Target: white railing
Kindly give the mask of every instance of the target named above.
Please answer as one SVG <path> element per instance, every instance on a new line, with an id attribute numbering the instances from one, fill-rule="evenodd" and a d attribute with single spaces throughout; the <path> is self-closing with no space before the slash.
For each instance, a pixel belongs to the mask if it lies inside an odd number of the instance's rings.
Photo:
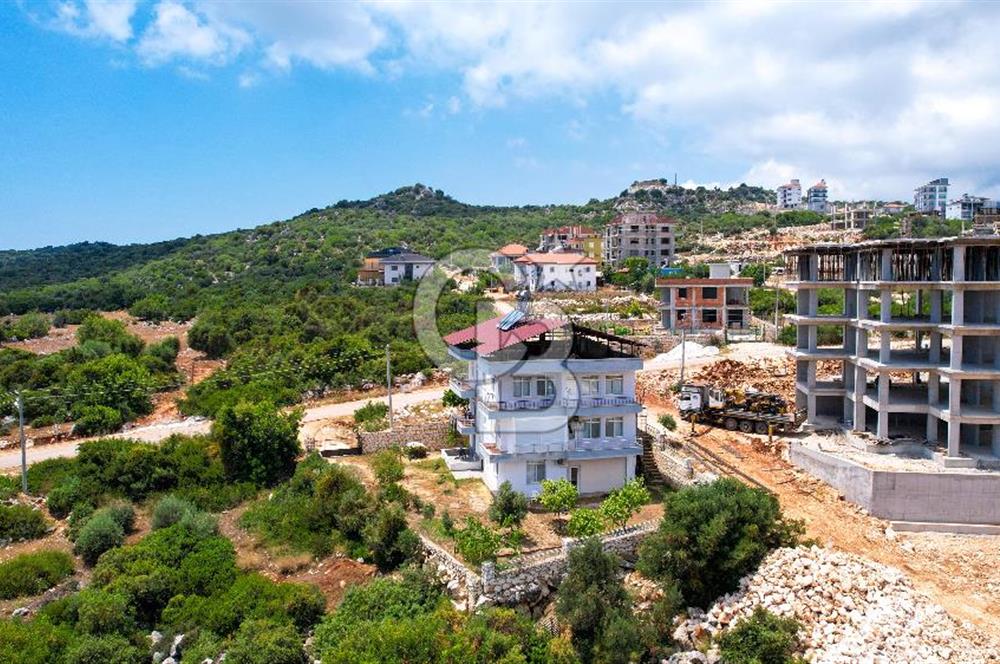
<path id="1" fill-rule="evenodd" d="M 508 400 L 491 400 L 483 399 L 479 401 L 487 410 L 494 411 L 513 411 L 536 410 L 543 410 L 552 407 L 556 402 L 555 397 L 544 397 L 532 398 L 515 398 Z"/>
<path id="2" fill-rule="evenodd" d="M 576 398 L 566 398 L 562 400 L 562 405 L 569 408 L 576 408 L 599 407 L 613 406 L 636 405 L 637 401 L 634 397 L 622 395 L 596 395 L 592 396 L 583 396 Z"/>
<path id="3" fill-rule="evenodd" d="M 623 437 L 606 437 L 590 439 L 572 439 L 564 441 L 553 441 L 527 440 L 517 437 L 501 437 L 493 445 L 498 452 L 509 454 L 565 453 L 581 451 L 619 450 L 639 446 L 635 438 Z"/>
<path id="4" fill-rule="evenodd" d="M 454 391 L 460 394 L 469 392 L 473 390 L 473 386 L 470 381 L 452 376 L 449 382 L 449 387 Z"/>

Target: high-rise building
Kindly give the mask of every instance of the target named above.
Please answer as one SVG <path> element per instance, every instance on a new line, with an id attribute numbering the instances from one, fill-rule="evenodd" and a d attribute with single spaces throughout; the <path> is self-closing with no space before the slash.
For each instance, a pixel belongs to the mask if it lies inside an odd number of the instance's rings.
<path id="1" fill-rule="evenodd" d="M 924 214 L 936 214 L 944 216 L 946 212 L 949 181 L 948 178 L 939 178 L 919 187 L 914 190 L 914 205 L 917 211 Z"/>
<path id="2" fill-rule="evenodd" d="M 807 209 L 811 211 L 817 212 L 825 215 L 829 211 L 827 197 L 828 190 L 825 180 L 822 179 L 807 190 Z"/>
<path id="3" fill-rule="evenodd" d="M 784 210 L 800 209 L 802 200 L 802 191 L 799 179 L 792 179 L 789 183 L 782 185 L 777 188 L 777 199 L 776 204 L 779 209 Z"/>
<path id="4" fill-rule="evenodd" d="M 673 227 L 675 219 L 650 212 L 628 212 L 612 220 L 605 229 L 603 248 L 604 262 L 613 266 L 620 266 L 626 258 L 635 257 L 645 258 L 650 265 L 658 267 L 669 266 L 673 260 L 675 248 Z"/>

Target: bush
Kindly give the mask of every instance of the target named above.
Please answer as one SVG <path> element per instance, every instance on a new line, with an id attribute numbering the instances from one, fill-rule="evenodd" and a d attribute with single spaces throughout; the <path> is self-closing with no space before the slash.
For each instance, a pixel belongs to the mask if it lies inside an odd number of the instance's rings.
<path id="1" fill-rule="evenodd" d="M 644 480 L 640 477 L 629 481 L 620 488 L 611 492 L 600 505 L 601 514 L 608 522 L 619 528 L 624 527 L 629 519 L 641 509 L 650 499 L 649 491 L 644 487 Z"/>
<path id="2" fill-rule="evenodd" d="M 408 529 L 404 512 L 398 507 L 382 507 L 376 515 L 374 520 L 364 531 L 364 542 L 371 551 L 374 562 L 381 572 L 391 571 L 414 557 L 419 552 L 419 539 Z"/>
<path id="3" fill-rule="evenodd" d="M 456 549 L 459 553 L 470 565 L 478 566 L 485 562 L 495 560 L 502 543 L 502 539 L 498 533 L 472 516 L 466 518 L 466 527 L 455 532 Z"/>
<path id="4" fill-rule="evenodd" d="M 369 422 L 377 422 L 386 419 L 388 414 L 388 405 L 384 402 L 369 401 L 363 406 L 355 410 L 353 416 L 356 424 L 360 425 Z"/>
<path id="5" fill-rule="evenodd" d="M 148 654 L 143 652 L 123 637 L 115 635 L 109 636 L 96 636 L 88 635 L 76 639 L 68 649 L 63 661 L 79 664 L 144 664 L 148 659 Z"/>
<path id="6" fill-rule="evenodd" d="M 470 400 L 462 398 L 451 389 L 446 389 L 442 397 L 442 404 L 446 407 L 462 407 L 468 405 L 469 401 Z"/>
<path id="7" fill-rule="evenodd" d="M 780 345 L 793 346 L 797 343 L 797 329 L 795 325 L 786 325 L 781 328 L 777 341 Z"/>
<path id="8" fill-rule="evenodd" d="M 22 554 L 0 564 L 0 599 L 10 599 L 22 596 L 38 594 L 53 587 L 72 574 L 74 570 L 73 559 L 65 552 L 54 550 L 44 550 L 39 552 Z"/>
<path id="9" fill-rule="evenodd" d="M 0 504 L 0 539 L 4 539 L 16 541 L 34 539 L 44 536 L 47 530 L 46 520 L 42 512 L 25 505 L 10 505 Z"/>
<path id="10" fill-rule="evenodd" d="M 259 486 L 271 486 L 292 475 L 299 450 L 298 433 L 300 412 L 284 415 L 273 404 L 265 402 L 255 403 L 241 402 L 236 405 L 220 409 L 213 427 L 213 437 L 219 442 L 222 460 L 227 478 L 233 481 L 247 481 Z"/>
<path id="11" fill-rule="evenodd" d="M 372 456 L 371 466 L 377 480 L 380 485 L 384 487 L 402 480 L 404 476 L 404 466 L 400 458 L 400 453 L 398 448 L 391 448 L 378 451 Z"/>
<path id="12" fill-rule="evenodd" d="M 133 532 L 136 518 L 134 507 L 128 501 L 118 500 L 112 502 L 93 513 L 95 517 L 104 514 L 108 514 L 122 529 L 125 534 L 129 534 Z"/>
<path id="13" fill-rule="evenodd" d="M 305 664 L 309 661 L 303 648 L 302 640 L 292 625 L 278 623 L 264 619 L 246 621 L 242 624 L 228 647 L 225 661 L 231 664 Z"/>
<path id="14" fill-rule="evenodd" d="M 124 424 L 124 418 L 118 410 L 104 405 L 94 405 L 79 408 L 73 430 L 77 435 L 87 436 L 114 433 Z"/>
<path id="15" fill-rule="evenodd" d="M 73 509 L 76 504 L 82 500 L 82 494 L 81 483 L 78 477 L 72 477 L 65 480 L 50 491 L 46 499 L 46 505 L 53 516 L 57 518 L 65 518 Z"/>
<path id="16" fill-rule="evenodd" d="M 658 419 L 659 424 L 667 430 L 670 431 L 676 431 L 677 425 L 675 418 L 670 414 L 665 413 L 660 415 Z"/>
<path id="17" fill-rule="evenodd" d="M 514 490 L 510 482 L 506 481 L 501 484 L 497 493 L 493 498 L 488 514 L 492 521 L 504 527 L 516 527 L 522 522 L 528 511 L 528 502 L 525 495 Z"/>
<path id="18" fill-rule="evenodd" d="M 407 459 L 413 460 L 426 458 L 428 454 L 428 448 L 422 444 L 409 444 L 403 447 L 403 452 Z"/>
<path id="19" fill-rule="evenodd" d="M 579 508 L 571 511 L 569 520 L 567 526 L 567 532 L 571 537 L 582 538 L 598 535 L 604 531 L 606 526 L 605 520 L 600 510 L 589 508 Z"/>
<path id="20" fill-rule="evenodd" d="M 187 501 L 174 495 L 167 495 L 160 499 L 154 507 L 151 520 L 151 526 L 153 530 L 169 527 L 181 521 L 182 519 L 195 513 L 196 509 L 194 505 Z"/>
<path id="21" fill-rule="evenodd" d="M 689 487 L 668 495 L 664 502 L 664 515 L 657 531 L 649 536 L 640 546 L 638 568 L 648 577 L 670 583 L 676 582 L 688 605 L 705 607 L 717 597 L 735 589 L 741 577 L 753 571 L 768 552 L 777 547 L 795 545 L 804 527 L 799 523 L 783 519 L 777 498 L 762 490 L 748 487 L 733 478 L 724 478 L 707 485 Z"/>
<path id="22" fill-rule="evenodd" d="M 12 476 L 0 475 L 0 501 L 5 501 L 11 499 L 20 493 L 21 485 L 20 480 Z"/>
<path id="23" fill-rule="evenodd" d="M 557 480 L 543 480 L 541 484 L 541 492 L 538 499 L 545 509 L 562 514 L 573 508 L 578 500 L 578 489 L 566 479 Z"/>
<path id="24" fill-rule="evenodd" d="M 82 527 L 75 543 L 74 550 L 84 561 L 88 565 L 92 566 L 96 564 L 101 554 L 113 548 L 121 546 L 124 541 L 125 532 L 122 527 L 108 511 L 89 518 Z"/>
<path id="25" fill-rule="evenodd" d="M 135 628 L 135 610 L 121 594 L 87 588 L 81 592 L 75 597 L 77 608 L 77 622 L 76 627 L 79 632 L 96 635 L 107 634 L 120 634 L 127 637 Z"/>
<path id="26" fill-rule="evenodd" d="M 758 605 L 750 617 L 739 622 L 723 634 L 718 641 L 722 660 L 728 664 L 788 664 L 795 661 L 793 654 L 798 645 L 799 624 L 793 619 L 779 618 Z"/>

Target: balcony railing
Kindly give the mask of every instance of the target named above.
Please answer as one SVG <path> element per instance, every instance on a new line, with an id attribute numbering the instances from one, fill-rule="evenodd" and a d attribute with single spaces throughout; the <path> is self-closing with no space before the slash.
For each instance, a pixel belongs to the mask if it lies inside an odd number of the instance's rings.
<path id="1" fill-rule="evenodd" d="M 457 431 L 463 435 L 468 435 L 475 432 L 475 420 L 469 416 L 458 416 L 453 418 Z"/>
<path id="2" fill-rule="evenodd" d="M 509 400 L 481 400 L 480 402 L 487 410 L 494 411 L 528 411 L 545 410 L 556 404 L 556 397 L 539 397 L 537 398 L 517 398 Z"/>
<path id="3" fill-rule="evenodd" d="M 451 376 L 449 382 L 449 387 L 460 396 L 467 399 L 469 394 L 474 392 L 474 386 L 469 380 L 463 379 L 453 376 Z"/>
<path id="4" fill-rule="evenodd" d="M 634 397 L 622 395 L 596 395 L 576 398 L 567 398 L 557 399 L 553 397 L 518 398 L 506 400 L 480 400 L 481 405 L 490 411 L 535 411 L 544 410 L 552 407 L 579 408 L 626 406 L 638 405 Z"/>
<path id="5" fill-rule="evenodd" d="M 578 408 L 600 407 L 615 406 L 636 405 L 637 403 L 634 397 L 622 395 L 597 395 L 593 396 L 584 396 L 577 398 L 562 399 L 562 405 L 569 408 Z"/>
<path id="6" fill-rule="evenodd" d="M 618 450 L 637 446 L 635 438 L 621 437 L 606 437 L 590 439 L 572 439 L 565 441 L 554 441 L 526 440 L 522 437 L 513 438 L 503 437 L 496 443 L 486 443 L 485 448 L 490 452 L 502 454 L 529 454 L 552 453 L 565 453 L 583 451 Z"/>

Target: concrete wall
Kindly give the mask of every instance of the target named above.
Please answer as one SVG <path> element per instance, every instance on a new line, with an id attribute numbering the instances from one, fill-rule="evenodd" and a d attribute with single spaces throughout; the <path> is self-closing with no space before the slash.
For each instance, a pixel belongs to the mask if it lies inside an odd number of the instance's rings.
<path id="1" fill-rule="evenodd" d="M 1000 474 L 980 472 L 958 473 L 890 472 L 870 469 L 851 461 L 792 442 L 788 451 L 791 462 L 830 484 L 841 492 L 846 499 L 863 507 L 875 516 L 888 520 L 966 524 L 1000 524 Z"/>
<path id="2" fill-rule="evenodd" d="M 634 476 L 634 457 L 620 457 L 618 458 L 576 461 L 572 460 L 566 462 L 567 470 L 569 466 L 580 466 L 579 483 L 579 493 L 584 494 L 591 494 L 606 493 L 621 486 Z M 631 474 L 629 468 L 631 464 Z"/>

